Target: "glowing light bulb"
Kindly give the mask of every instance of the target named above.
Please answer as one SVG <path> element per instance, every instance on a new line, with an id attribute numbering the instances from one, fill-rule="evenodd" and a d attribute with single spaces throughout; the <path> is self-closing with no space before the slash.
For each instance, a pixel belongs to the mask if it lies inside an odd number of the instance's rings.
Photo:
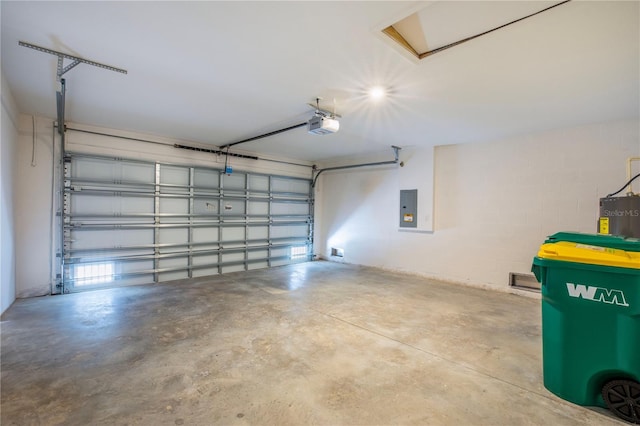
<path id="1" fill-rule="evenodd" d="M 377 101 L 383 99 L 386 95 L 386 90 L 384 87 L 380 86 L 375 86 L 371 88 L 370 88 L 368 92 L 370 99 Z"/>

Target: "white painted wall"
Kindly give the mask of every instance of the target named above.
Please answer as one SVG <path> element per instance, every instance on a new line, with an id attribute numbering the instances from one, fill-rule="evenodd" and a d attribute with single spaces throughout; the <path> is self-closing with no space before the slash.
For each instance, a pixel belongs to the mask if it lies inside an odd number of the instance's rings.
<path id="1" fill-rule="evenodd" d="M 18 110 L 8 85 L 5 79 L 4 73 L 2 73 L 1 81 L 1 103 L 2 107 L 1 116 L 0 163 L 0 314 L 6 310 L 15 300 L 15 284 L 16 278 L 15 257 L 14 207 L 15 193 L 14 187 L 15 181 L 15 166 L 17 153 L 18 135 Z"/>
<path id="2" fill-rule="evenodd" d="M 16 214 L 16 233 L 18 237 L 16 243 L 16 297 L 20 298 L 50 294 L 51 284 L 51 236 L 52 210 L 52 190 L 51 179 L 53 174 L 52 131 L 52 120 L 21 114 L 19 121 L 20 131 L 16 166 L 17 170 L 17 180 L 15 184 L 16 198 L 15 210 Z"/>
<path id="3" fill-rule="evenodd" d="M 559 231 L 595 232 L 599 198 L 618 189 L 626 180 L 625 159 L 640 154 L 640 122 L 633 120 L 572 128 L 481 144 L 439 146 L 435 148 L 433 170 L 429 170 L 429 152 L 418 153 L 406 161 L 409 174 L 402 168 L 361 169 L 323 173 L 316 188 L 320 201 L 317 206 L 316 253 L 332 260 L 375 266 L 484 287 L 507 290 L 509 272 L 529 273 L 532 259 L 546 236 Z M 433 200 L 434 232 L 402 232 L 398 230 L 399 189 L 407 189 L 407 180 L 421 180 L 427 182 L 433 172 L 435 196 Z M 344 259 L 330 257 L 331 246 L 345 249 Z M 423 168 L 421 172 L 411 168 L 413 163 Z"/>
<path id="4" fill-rule="evenodd" d="M 21 115 L 19 121 L 20 132 L 17 165 L 17 177 L 14 188 L 16 195 L 16 233 L 19 237 L 16 243 L 16 297 L 27 297 L 50 294 L 55 281 L 55 256 L 58 246 L 56 237 L 58 224 L 53 216 L 58 208 L 59 193 L 57 182 L 52 189 L 52 176 L 56 176 L 59 162 L 59 141 L 56 134 L 55 150 L 53 144 L 53 118 L 35 117 L 35 133 L 33 116 Z M 173 148 L 173 144 L 196 145 L 190 142 L 128 132 L 67 123 L 68 127 L 154 141 L 150 143 L 71 131 L 67 131 L 66 146 L 69 151 L 186 165 L 223 168 L 225 160 L 222 156 Z M 229 161 L 235 172 L 245 171 L 311 178 L 311 168 L 261 160 L 240 159 L 231 157 Z M 34 135 L 35 134 L 35 162 L 32 166 Z M 233 150 L 237 153 L 244 153 L 239 150 Z"/>

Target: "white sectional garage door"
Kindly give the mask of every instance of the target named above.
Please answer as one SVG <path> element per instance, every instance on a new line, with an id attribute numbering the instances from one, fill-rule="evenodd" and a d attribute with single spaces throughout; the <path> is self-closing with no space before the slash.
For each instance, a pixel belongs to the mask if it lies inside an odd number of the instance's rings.
<path id="1" fill-rule="evenodd" d="M 296 262 L 311 260 L 313 209 L 310 180 L 281 176 L 234 172 L 228 176 L 221 170 L 74 154 L 67 154 L 65 165 L 63 282 L 65 292 L 110 286 L 157 282 L 275 266 Z"/>

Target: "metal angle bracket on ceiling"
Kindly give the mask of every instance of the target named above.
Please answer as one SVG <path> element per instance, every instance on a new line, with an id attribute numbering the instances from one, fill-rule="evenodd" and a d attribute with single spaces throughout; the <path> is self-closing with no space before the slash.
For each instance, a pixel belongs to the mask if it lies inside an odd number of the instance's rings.
<path id="1" fill-rule="evenodd" d="M 57 80 L 59 81 L 64 74 L 79 64 L 83 63 L 119 73 L 127 74 L 127 70 L 122 69 L 94 61 L 88 60 L 77 56 L 71 55 L 25 42 L 19 41 L 20 46 L 26 47 L 45 53 L 51 54 L 58 57 L 57 70 Z M 68 59 L 74 61 L 66 66 L 65 67 L 62 60 Z"/>
<path id="2" fill-rule="evenodd" d="M 50 49 L 44 47 L 21 41 L 17 43 L 21 46 L 33 49 L 45 53 L 51 54 L 58 57 L 57 66 L 56 79 L 61 84 L 56 94 L 57 108 L 57 113 L 58 133 L 64 138 L 64 119 L 65 97 L 65 81 L 62 77 L 65 73 L 81 63 L 83 63 L 119 73 L 127 74 L 126 70 L 118 68 L 72 55 Z M 68 59 L 73 62 L 64 67 L 64 59 Z"/>
<path id="3" fill-rule="evenodd" d="M 311 103 L 306 104 L 315 109 L 315 113 L 324 117 L 335 118 L 342 118 L 342 116 L 326 109 L 323 109 L 318 106 Z"/>

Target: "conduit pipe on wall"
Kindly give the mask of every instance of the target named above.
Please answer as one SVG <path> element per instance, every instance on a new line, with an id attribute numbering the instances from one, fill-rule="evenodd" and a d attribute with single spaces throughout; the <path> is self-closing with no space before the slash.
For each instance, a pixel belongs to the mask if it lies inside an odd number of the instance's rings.
<path id="1" fill-rule="evenodd" d="M 50 244 L 49 259 L 50 292 L 50 293 L 55 294 L 58 292 L 56 287 L 57 283 L 56 272 L 57 272 L 54 268 L 54 259 L 56 251 L 54 229 L 56 225 L 56 217 L 55 213 L 56 197 L 55 187 L 56 179 L 55 180 L 56 172 L 56 158 L 55 154 L 56 150 L 56 144 L 55 140 L 56 130 L 55 122 L 53 122 L 52 129 L 52 135 L 51 139 L 52 141 L 51 174 L 51 199 L 49 215 L 50 221 L 50 227 L 49 240 Z"/>
<path id="2" fill-rule="evenodd" d="M 401 148 L 397 146 L 392 146 L 394 153 L 395 158 L 394 160 L 378 162 L 365 163 L 349 165 L 332 167 L 322 169 L 318 170 L 313 180 L 312 184 L 312 188 L 315 187 L 317 180 L 321 173 L 327 171 L 347 169 L 364 167 L 373 166 L 388 165 L 393 164 L 399 164 L 401 168 L 404 166 L 404 162 L 399 162 L 399 151 Z"/>
<path id="3" fill-rule="evenodd" d="M 65 225 L 64 221 L 65 199 L 65 154 L 66 150 L 65 143 L 66 138 L 65 134 L 66 130 L 65 124 L 66 84 L 65 79 L 59 77 L 64 73 L 59 70 L 58 75 L 60 85 L 59 89 L 56 93 L 57 111 L 57 129 L 60 137 L 59 156 L 58 186 L 59 190 L 58 200 L 59 206 L 59 256 L 60 278 L 56 285 L 56 293 L 64 293 L 65 249 L 64 241 Z M 62 63 L 62 59 L 60 56 L 58 62 L 60 68 Z M 52 156 L 55 162 L 55 153 Z"/>
<path id="4" fill-rule="evenodd" d="M 629 157 L 627 160 L 627 180 L 631 180 L 632 175 L 631 177 L 632 171 L 631 173 L 632 163 L 634 161 L 640 161 L 640 157 Z M 627 192 L 628 194 L 632 194 L 632 188 L 631 183 L 630 181 L 627 188 Z"/>

